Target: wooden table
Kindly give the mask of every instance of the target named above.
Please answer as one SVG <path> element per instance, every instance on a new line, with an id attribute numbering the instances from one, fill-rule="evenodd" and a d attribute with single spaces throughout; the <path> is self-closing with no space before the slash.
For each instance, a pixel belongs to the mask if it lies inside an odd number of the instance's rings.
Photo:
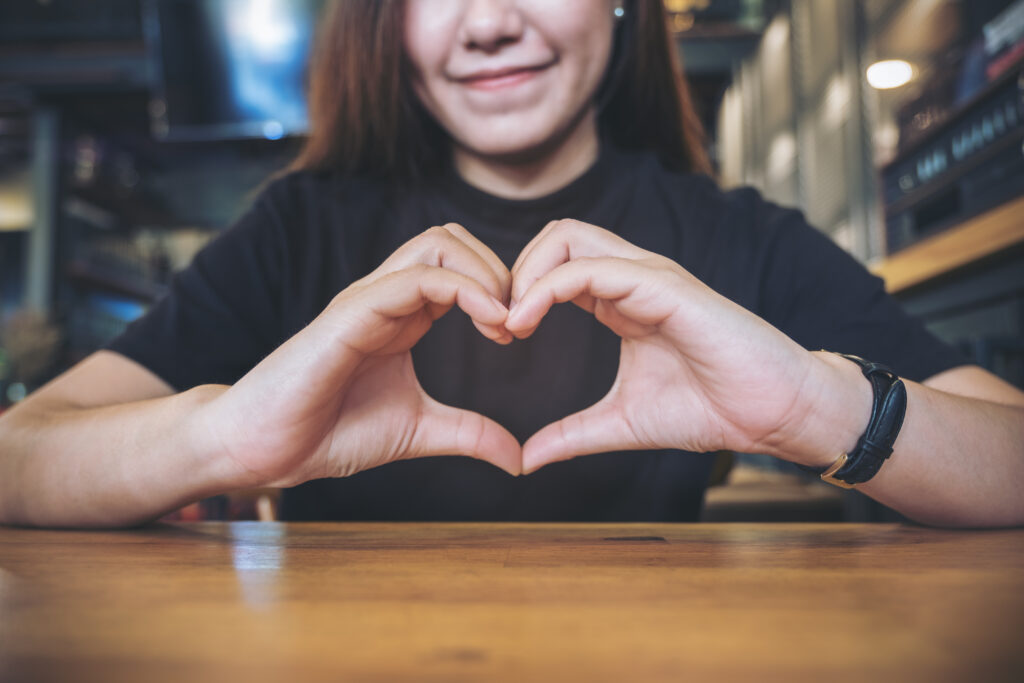
<path id="1" fill-rule="evenodd" d="M 896 525 L 707 524 L 699 525 L 357 524 L 285 524 L 256 522 L 165 525 L 125 532 L 72 532 L 0 528 L 0 681 L 215 681 L 634 681 L 661 680 L 970 681 L 1024 681 L 1024 530 L 957 532 Z"/>

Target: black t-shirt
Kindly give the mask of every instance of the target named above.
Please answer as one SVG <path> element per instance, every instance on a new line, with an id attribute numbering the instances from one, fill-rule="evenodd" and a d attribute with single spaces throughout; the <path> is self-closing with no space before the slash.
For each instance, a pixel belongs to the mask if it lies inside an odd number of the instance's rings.
<path id="1" fill-rule="evenodd" d="M 604 147 L 597 162 L 582 176 L 552 195 L 528 201 L 493 197 L 465 183 L 453 171 L 413 187 L 311 172 L 292 173 L 270 184 L 243 219 L 215 239 L 174 282 L 169 295 L 107 347 L 141 363 L 179 391 L 204 383 L 232 384 L 289 337 L 302 330 L 346 285 L 370 272 L 401 244 L 433 225 L 458 222 L 484 242 L 510 267 L 531 237 L 552 219 L 571 217 L 611 230 L 639 247 L 671 257 L 706 284 L 765 319 L 806 348 L 849 352 L 889 365 L 907 379 L 921 380 L 965 362 L 954 350 L 932 337 L 885 293 L 882 282 L 807 223 L 799 212 L 771 205 L 750 188 L 723 193 L 708 177 L 666 171 L 652 155 Z M 437 457 L 396 462 L 341 479 L 314 481 L 284 492 L 281 515 L 286 519 L 680 521 L 698 518 L 713 456 L 669 450 L 592 455 L 552 465 L 526 477 L 512 477 L 488 464 L 467 458 Z M 457 308 L 438 321 L 411 353 L 424 390 L 442 402 L 479 411 L 503 424 L 521 441 L 547 423 L 594 403 L 611 387 L 618 365 L 619 339 L 582 310 L 567 304 L 554 307 L 532 338 L 503 347 L 486 340 Z"/>

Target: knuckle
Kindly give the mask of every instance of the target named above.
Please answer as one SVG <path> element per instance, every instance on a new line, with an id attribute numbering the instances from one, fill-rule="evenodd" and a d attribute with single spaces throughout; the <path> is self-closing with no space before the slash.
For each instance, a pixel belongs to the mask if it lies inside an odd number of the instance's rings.
<path id="1" fill-rule="evenodd" d="M 430 276 L 434 269 L 433 267 L 424 263 L 417 263 L 396 273 L 396 279 L 402 278 L 403 279 L 410 277 L 418 282 L 426 279 Z"/>
<path id="2" fill-rule="evenodd" d="M 578 230 L 580 225 L 582 225 L 579 221 L 569 218 L 563 218 L 553 222 L 551 232 L 561 235 L 566 234 L 570 234 Z"/>
<path id="3" fill-rule="evenodd" d="M 469 236 L 472 234 L 464 227 L 458 223 L 450 222 L 445 224 L 441 228 L 451 235 L 462 236 Z"/>
<path id="4" fill-rule="evenodd" d="M 655 271 L 654 277 L 652 279 L 652 284 L 656 281 L 664 290 L 669 291 L 677 290 L 681 287 L 685 288 L 688 284 L 686 280 L 678 271 L 667 268 L 660 268 Z"/>
<path id="5" fill-rule="evenodd" d="M 431 227 L 422 233 L 421 236 L 430 239 L 435 239 L 450 236 L 450 232 L 443 226 L 438 226 L 436 225 Z"/>
<path id="6" fill-rule="evenodd" d="M 434 226 L 423 233 L 415 239 L 420 256 L 436 266 L 441 264 L 446 254 L 451 248 L 452 243 L 457 241 L 451 232 L 440 226 Z"/>
<path id="7" fill-rule="evenodd" d="M 418 246 L 425 249 L 438 249 L 449 243 L 455 239 L 451 232 L 440 226 L 434 226 L 425 231 L 414 239 Z"/>
<path id="8" fill-rule="evenodd" d="M 549 220 L 542 229 L 540 234 L 546 234 L 553 230 L 558 223 L 559 223 L 559 219 Z"/>
<path id="9" fill-rule="evenodd" d="M 666 279 L 676 282 L 689 280 L 693 276 L 676 262 L 670 258 L 660 255 L 654 254 L 644 261 L 649 265 Z"/>
<path id="10" fill-rule="evenodd" d="M 438 228 L 436 226 L 427 229 L 408 240 L 399 250 L 414 250 L 422 248 L 424 244 L 429 244 L 432 240 L 436 238 Z"/>

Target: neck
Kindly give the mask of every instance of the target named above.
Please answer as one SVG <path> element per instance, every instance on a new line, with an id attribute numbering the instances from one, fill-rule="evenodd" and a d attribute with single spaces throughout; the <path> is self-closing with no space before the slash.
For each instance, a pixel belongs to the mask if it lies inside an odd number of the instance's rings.
<path id="1" fill-rule="evenodd" d="M 509 199 L 530 199 L 550 194 L 567 185 L 584 173 L 597 159 L 599 147 L 594 110 L 589 110 L 578 124 L 573 127 L 567 135 L 561 136 L 543 149 L 521 154 L 496 157 L 478 155 L 464 147 L 456 146 L 453 153 L 455 167 L 460 176 L 469 184 L 490 194 Z"/>

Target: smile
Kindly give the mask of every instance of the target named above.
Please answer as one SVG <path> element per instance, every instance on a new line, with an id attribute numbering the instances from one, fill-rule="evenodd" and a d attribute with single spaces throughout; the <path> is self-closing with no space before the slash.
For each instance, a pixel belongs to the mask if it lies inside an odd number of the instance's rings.
<path id="1" fill-rule="evenodd" d="M 495 90 L 512 87 L 531 80 L 550 66 L 550 63 L 534 67 L 518 67 L 478 72 L 466 77 L 456 79 L 459 83 L 478 90 Z"/>

